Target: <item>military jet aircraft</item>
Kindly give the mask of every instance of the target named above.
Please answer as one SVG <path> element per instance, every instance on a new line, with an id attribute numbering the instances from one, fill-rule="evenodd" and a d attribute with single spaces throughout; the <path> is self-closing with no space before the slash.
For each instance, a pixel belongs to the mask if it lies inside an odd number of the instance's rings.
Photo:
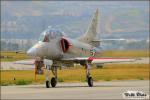
<path id="1" fill-rule="evenodd" d="M 71 65 L 75 63 L 85 66 L 86 71 L 86 75 L 88 86 L 91 87 L 93 86 L 93 80 L 91 75 L 90 74 L 90 66 L 93 64 L 101 64 L 117 62 L 124 62 L 133 61 L 136 59 L 120 58 L 103 58 L 98 56 L 101 55 L 101 50 L 99 47 L 101 41 L 97 40 L 96 40 L 98 24 L 99 13 L 98 8 L 95 13 L 87 30 L 84 35 L 79 37 L 80 38 L 74 39 L 69 38 L 63 34 L 65 33 L 53 28 L 49 28 L 42 33 L 39 39 L 38 43 L 37 43 L 27 51 L 27 54 L 30 56 L 41 59 L 40 61 L 44 61 L 44 63 L 46 67 L 47 72 L 46 77 L 46 87 L 49 88 L 51 83 L 52 88 L 53 87 L 55 87 L 57 83 L 57 71 L 58 67 L 68 65 L 68 64 Z M 54 77 L 51 78 L 51 82 L 49 76 L 49 72 L 51 69 L 54 76 Z M 38 60 L 36 60 L 37 61 L 38 63 Z"/>

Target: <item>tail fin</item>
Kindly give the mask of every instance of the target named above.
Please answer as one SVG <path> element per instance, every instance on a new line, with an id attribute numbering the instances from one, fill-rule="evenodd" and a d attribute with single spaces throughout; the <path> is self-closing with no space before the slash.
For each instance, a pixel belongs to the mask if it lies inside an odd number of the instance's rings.
<path id="1" fill-rule="evenodd" d="M 97 34 L 98 22 L 99 13 L 98 9 L 97 9 L 92 19 L 87 31 L 86 32 L 83 36 L 78 38 L 78 40 L 86 43 L 91 43 L 95 38 Z"/>

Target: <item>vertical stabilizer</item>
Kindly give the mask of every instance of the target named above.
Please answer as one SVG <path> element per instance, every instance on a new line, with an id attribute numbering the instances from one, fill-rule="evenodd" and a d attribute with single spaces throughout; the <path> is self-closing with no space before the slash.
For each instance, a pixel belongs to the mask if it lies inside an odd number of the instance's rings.
<path id="1" fill-rule="evenodd" d="M 83 36 L 79 37 L 79 39 L 78 40 L 86 43 L 90 43 L 96 38 L 98 25 L 98 24 L 99 10 L 97 9 L 94 15 L 88 28 L 86 32 Z"/>

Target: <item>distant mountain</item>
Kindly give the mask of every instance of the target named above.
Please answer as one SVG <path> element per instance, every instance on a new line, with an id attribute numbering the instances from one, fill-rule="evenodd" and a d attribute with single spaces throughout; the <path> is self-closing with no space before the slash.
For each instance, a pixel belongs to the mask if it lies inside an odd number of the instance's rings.
<path id="1" fill-rule="evenodd" d="M 87 2 L 79 1 L 56 1 L 58 2 L 52 1 L 0 1 L 2 2 L 1 7 L 1 38 L 12 39 L 18 38 L 19 39 L 38 39 L 39 36 L 43 30 L 50 26 L 58 28 L 63 31 L 70 37 L 75 38 L 79 36 L 85 32 L 87 28 L 91 18 L 96 9 L 99 8 L 100 12 L 100 18 L 99 35 L 100 37 L 115 38 L 135 38 L 139 39 L 140 38 L 144 39 L 148 37 L 149 35 L 149 8 L 148 1 L 132 1 L 134 2 L 126 1 L 91 1 Z"/>

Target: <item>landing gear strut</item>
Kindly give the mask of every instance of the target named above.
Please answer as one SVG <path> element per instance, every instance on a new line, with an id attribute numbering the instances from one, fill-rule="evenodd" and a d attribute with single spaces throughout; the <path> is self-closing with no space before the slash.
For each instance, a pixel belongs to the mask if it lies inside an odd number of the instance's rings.
<path id="1" fill-rule="evenodd" d="M 50 68 L 50 66 L 48 65 L 46 65 L 46 88 L 50 88 L 50 83 L 52 87 L 55 87 L 57 83 L 57 66 L 53 66 Z M 51 78 L 51 82 L 50 79 L 50 70 L 51 68 L 52 72 L 54 76 L 54 77 Z"/>
<path id="2" fill-rule="evenodd" d="M 50 78 L 50 65 L 46 65 L 46 88 L 50 88 L 50 80 L 49 82 Z"/>
<path id="3" fill-rule="evenodd" d="M 86 70 L 86 74 L 87 82 L 90 88 L 91 87 L 93 86 L 93 80 L 90 74 L 90 70 L 89 72 L 90 68 L 90 66 L 87 62 L 85 65 Z"/>

